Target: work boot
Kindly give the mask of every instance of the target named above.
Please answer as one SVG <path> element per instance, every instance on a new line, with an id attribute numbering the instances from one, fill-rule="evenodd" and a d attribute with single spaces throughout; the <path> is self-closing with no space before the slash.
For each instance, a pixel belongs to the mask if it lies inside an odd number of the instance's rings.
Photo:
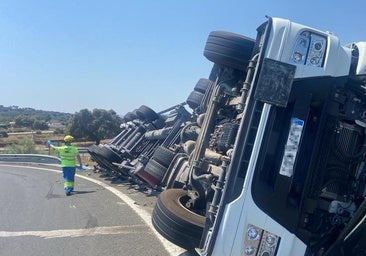
<path id="1" fill-rule="evenodd" d="M 66 196 L 72 195 L 71 194 L 71 193 L 73 189 L 74 188 L 68 188 L 70 187 L 66 188 L 65 187 L 65 192 Z"/>

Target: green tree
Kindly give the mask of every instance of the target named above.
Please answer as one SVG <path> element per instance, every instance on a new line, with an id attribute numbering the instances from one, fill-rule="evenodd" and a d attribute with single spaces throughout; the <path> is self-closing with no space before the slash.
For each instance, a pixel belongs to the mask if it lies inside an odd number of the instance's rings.
<path id="1" fill-rule="evenodd" d="M 92 129 L 91 130 L 91 125 L 93 121 L 93 117 L 91 112 L 87 109 L 83 109 L 79 111 L 81 112 L 76 112 L 75 114 L 71 116 L 68 126 L 69 133 L 71 133 L 74 137 L 79 138 L 89 138 L 89 135 Z"/>
<path id="2" fill-rule="evenodd" d="M 2 129 L 0 129 L 0 139 L 1 137 L 4 138 L 8 137 L 8 132 L 7 134 L 6 130 Z"/>
<path id="3" fill-rule="evenodd" d="M 47 130 L 48 128 L 48 126 L 46 122 L 41 120 L 36 120 L 38 119 L 34 120 L 33 125 L 32 123 L 32 128 L 35 130 Z"/>
<path id="4" fill-rule="evenodd" d="M 48 126 L 46 122 L 39 117 L 34 115 L 32 116 L 21 115 L 15 118 L 15 127 L 25 127 L 30 128 L 34 130 L 47 130 L 48 128 Z"/>
<path id="5" fill-rule="evenodd" d="M 84 109 L 79 112 L 76 112 L 71 118 L 68 127 L 70 134 L 77 138 L 82 138 L 94 141 L 99 144 L 100 140 L 110 138 L 114 136 L 119 133 L 120 129 L 120 124 L 122 123 L 122 119 L 117 115 L 115 111 L 111 110 L 95 109 L 92 112 L 86 109 Z"/>
<path id="6" fill-rule="evenodd" d="M 8 117 L 2 116 L 0 114 L 0 123 L 3 124 L 8 124 L 10 120 L 9 119 Z"/>
<path id="7" fill-rule="evenodd" d="M 21 115 L 19 116 L 17 116 L 14 121 L 15 121 L 15 127 L 31 127 L 33 126 L 34 118 L 34 117 L 27 116 Z"/>

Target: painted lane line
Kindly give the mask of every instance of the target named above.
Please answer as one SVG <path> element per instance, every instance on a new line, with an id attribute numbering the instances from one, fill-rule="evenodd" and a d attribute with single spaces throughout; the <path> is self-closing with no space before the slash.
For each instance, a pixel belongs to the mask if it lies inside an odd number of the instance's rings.
<path id="1" fill-rule="evenodd" d="M 13 232 L 5 231 L 0 231 L 0 238 L 16 237 L 27 236 L 33 236 L 42 238 L 47 239 L 57 238 L 72 237 L 80 237 L 102 235 L 107 235 L 130 234 L 140 234 L 138 233 L 146 234 L 146 230 L 137 230 L 137 228 L 146 227 L 142 225 L 133 225 L 131 226 L 120 226 L 102 227 L 98 227 L 83 229 L 70 229 L 62 230 L 40 231 L 17 231 Z"/>

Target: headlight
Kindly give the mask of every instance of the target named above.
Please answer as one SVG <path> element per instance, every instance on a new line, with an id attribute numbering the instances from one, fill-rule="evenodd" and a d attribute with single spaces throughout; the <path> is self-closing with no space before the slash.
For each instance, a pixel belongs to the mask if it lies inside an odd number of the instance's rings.
<path id="1" fill-rule="evenodd" d="M 298 37 L 295 44 L 290 60 L 292 63 L 305 65 L 318 67 L 322 67 L 325 55 L 326 45 L 326 37 L 313 33 L 309 31 L 303 31 Z"/>
<path id="2" fill-rule="evenodd" d="M 268 234 L 266 238 L 266 241 L 265 241 L 268 246 L 271 247 L 275 245 L 277 241 L 277 237 L 271 234 Z"/>
<path id="3" fill-rule="evenodd" d="M 250 240 L 258 240 L 260 237 L 258 233 L 258 230 L 253 226 L 249 228 L 247 233 L 249 241 Z"/>
<path id="4" fill-rule="evenodd" d="M 277 251 L 278 246 L 280 241 L 280 237 L 272 233 L 249 224 L 247 228 L 245 243 L 244 256 L 275 256 Z"/>
<path id="5" fill-rule="evenodd" d="M 245 254 L 248 255 L 255 255 L 253 254 L 257 251 L 256 250 L 255 248 L 251 246 L 247 246 L 245 249 Z"/>

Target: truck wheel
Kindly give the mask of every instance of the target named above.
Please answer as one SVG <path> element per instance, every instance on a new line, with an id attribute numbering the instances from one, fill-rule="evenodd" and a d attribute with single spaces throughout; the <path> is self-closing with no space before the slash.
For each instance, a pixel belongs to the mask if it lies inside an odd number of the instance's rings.
<path id="1" fill-rule="evenodd" d="M 123 118 L 126 122 L 131 121 L 138 118 L 136 114 L 135 116 L 135 114 L 131 112 L 127 112 L 123 117 Z"/>
<path id="2" fill-rule="evenodd" d="M 135 110 L 131 111 L 132 115 L 135 117 L 134 120 L 137 119 L 141 121 L 145 121 L 143 120 L 142 120 L 138 113 L 138 109 L 133 109 Z"/>
<path id="3" fill-rule="evenodd" d="M 201 78 L 197 83 L 194 88 L 195 91 L 199 92 L 204 94 L 208 88 L 209 88 L 212 83 L 213 82 L 207 79 Z"/>
<path id="4" fill-rule="evenodd" d="M 96 149 L 98 146 L 94 144 L 90 146 L 87 150 L 89 154 L 95 154 L 96 153 Z"/>
<path id="5" fill-rule="evenodd" d="M 175 244 L 189 251 L 199 246 L 205 223 L 205 217 L 197 214 L 191 211 L 184 206 L 189 199 L 187 191 L 180 189 L 169 189 L 162 192 L 159 196 L 156 204 L 153 210 L 152 217 L 152 223 L 156 230 L 165 238 Z"/>
<path id="6" fill-rule="evenodd" d="M 93 155 L 97 156 L 99 159 L 101 156 L 101 147 L 104 145 L 94 145 L 94 146 L 90 148 L 90 152 L 91 151 Z"/>
<path id="7" fill-rule="evenodd" d="M 165 125 L 165 119 L 160 115 L 158 116 L 160 117 L 152 122 L 153 126 L 157 129 L 160 129 L 164 127 Z"/>
<path id="8" fill-rule="evenodd" d="M 99 152 L 102 157 L 112 163 L 114 162 L 116 163 L 120 163 L 122 160 L 121 156 L 118 154 L 112 149 L 107 146 L 102 146 L 104 147 L 100 147 L 100 152 Z"/>
<path id="9" fill-rule="evenodd" d="M 150 121 L 150 122 L 155 120 L 159 118 L 159 116 L 155 111 L 148 107 L 144 105 L 142 105 L 136 110 L 136 114 L 143 120 Z"/>
<path id="10" fill-rule="evenodd" d="M 190 108 L 194 110 L 199 107 L 205 95 L 200 92 L 196 91 L 192 91 L 188 97 L 186 101 L 186 102 Z"/>
<path id="11" fill-rule="evenodd" d="M 94 144 L 95 145 L 91 145 L 87 150 L 91 158 L 92 159 L 96 161 L 97 161 L 98 157 L 97 152 L 97 148 L 98 146 Z"/>
<path id="12" fill-rule="evenodd" d="M 175 153 L 169 149 L 165 147 L 161 146 L 158 146 L 155 151 L 152 157 L 154 160 L 167 168 L 168 168 L 173 159 L 175 155 Z"/>
<path id="13" fill-rule="evenodd" d="M 204 52 L 204 56 L 209 60 L 219 65 L 227 66 L 236 69 L 241 70 L 245 70 L 248 64 L 249 59 L 251 58 L 255 42 L 255 40 L 249 38 L 244 36 L 228 32 L 222 31 L 214 31 L 209 34 L 205 47 Z"/>
<path id="14" fill-rule="evenodd" d="M 155 160 L 154 159 L 150 159 L 146 165 L 144 169 L 136 173 L 136 175 L 143 179 L 145 181 L 153 187 L 154 187 L 159 184 L 162 180 L 168 168 L 164 166 Z"/>

